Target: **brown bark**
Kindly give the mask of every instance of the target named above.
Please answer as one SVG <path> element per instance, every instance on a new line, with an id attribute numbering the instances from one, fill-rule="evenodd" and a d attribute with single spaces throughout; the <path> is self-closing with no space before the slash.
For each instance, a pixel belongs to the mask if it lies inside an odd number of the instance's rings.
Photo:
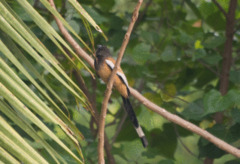
<path id="1" fill-rule="evenodd" d="M 229 75 L 232 62 L 232 47 L 234 32 L 235 16 L 235 12 L 237 4 L 237 0 L 231 0 L 229 4 L 229 9 L 227 14 L 223 14 L 226 16 L 226 26 L 225 35 L 226 39 L 222 56 L 223 57 L 222 68 L 220 79 L 220 89 L 219 89 L 221 94 L 224 95 L 227 93 L 229 85 Z M 223 116 L 224 116 L 222 112 L 219 112 L 214 115 L 214 120 L 219 124 L 223 122 Z M 217 5 L 222 12 L 222 9 L 218 3 L 218 5 Z"/>
<path id="2" fill-rule="evenodd" d="M 220 80 L 220 91 L 222 95 L 225 95 L 227 93 L 229 85 L 229 74 L 232 61 L 232 47 L 234 31 L 235 17 L 235 12 L 237 4 L 237 0 L 231 0 L 229 6 L 229 10 L 226 17 L 226 32 L 225 30 L 226 41 L 224 47 L 224 51 L 222 57 L 223 57 L 222 70 Z"/>
<path id="3" fill-rule="evenodd" d="M 221 94 L 224 95 L 227 93 L 229 85 L 229 75 L 231 67 L 232 61 L 232 47 L 234 32 L 235 16 L 235 12 L 237 4 L 237 0 L 231 0 L 229 4 L 228 14 L 225 11 L 216 0 L 212 1 L 214 2 L 221 12 L 225 15 L 226 21 L 226 26 L 225 35 L 226 39 L 222 56 L 223 58 L 221 74 L 220 79 L 220 89 L 219 89 Z M 224 116 L 223 112 L 217 112 L 214 116 L 214 121 L 215 119 L 216 123 L 221 124 L 223 121 Z M 204 163 L 208 164 L 212 164 L 214 160 L 215 159 L 206 158 L 204 162 Z"/>
<path id="4" fill-rule="evenodd" d="M 204 163 L 205 164 L 213 164 L 213 162 L 214 160 L 209 158 L 205 158 Z"/>

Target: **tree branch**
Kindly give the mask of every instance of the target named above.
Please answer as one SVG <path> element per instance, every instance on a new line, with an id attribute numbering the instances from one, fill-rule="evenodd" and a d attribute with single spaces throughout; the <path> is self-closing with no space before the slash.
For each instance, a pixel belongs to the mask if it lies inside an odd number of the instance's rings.
<path id="1" fill-rule="evenodd" d="M 105 93 L 105 96 L 102 105 L 100 118 L 99 123 L 99 129 L 98 136 L 99 134 L 98 153 L 98 162 L 99 164 L 103 164 L 105 163 L 104 158 L 104 153 L 103 149 L 104 143 L 104 135 L 105 119 L 107 111 L 107 105 L 112 92 L 113 82 L 114 84 L 114 78 L 118 69 L 119 69 L 121 61 L 127 45 L 129 41 L 130 36 L 135 23 L 138 17 L 138 13 L 141 6 L 143 0 L 139 0 L 135 9 L 133 13 L 132 20 L 125 35 L 123 42 L 121 46 L 120 51 L 113 70 L 109 79 Z"/>
<path id="2" fill-rule="evenodd" d="M 165 118 L 172 122 L 181 126 L 186 129 L 187 129 L 203 137 L 214 144 L 221 149 L 239 158 L 240 158 L 240 150 L 234 147 L 214 136 L 205 130 L 204 130 L 193 124 L 183 119 L 178 116 L 173 114 L 158 106 L 146 98 L 133 88 L 130 88 L 131 95 L 141 102 L 142 104 L 151 110 Z M 94 69 L 94 60 L 83 50 L 82 49 L 72 37 L 68 34 L 69 35 L 64 35 L 67 41 L 71 39 L 71 42 L 69 42 L 79 56 L 82 58 Z"/>
<path id="3" fill-rule="evenodd" d="M 237 0 L 231 0 L 229 4 L 229 9 L 226 18 L 226 29 L 225 33 L 226 41 L 224 47 L 224 51 L 222 55 L 223 57 L 222 69 L 220 81 L 220 91 L 222 95 L 225 95 L 227 93 L 229 84 L 229 74 L 231 66 L 232 60 L 232 47 L 234 32 L 235 16 L 235 12 L 237 5 Z"/>
<path id="4" fill-rule="evenodd" d="M 214 136 L 205 130 L 204 130 L 193 124 L 183 119 L 176 115 L 171 113 L 160 107 L 155 104 L 147 99 L 135 90 L 136 89 L 130 88 L 131 95 L 132 95 L 137 99 L 145 106 L 155 112 L 159 114 L 170 121 L 183 127 L 184 128 L 189 130 L 201 136 L 210 142 L 211 142 L 221 149 L 239 158 L 240 158 L 240 150 L 232 146 L 220 139 Z"/>
<path id="5" fill-rule="evenodd" d="M 217 76 L 219 77 L 222 75 L 220 74 L 210 66 L 201 60 L 200 59 L 198 60 L 197 61 L 204 66 L 213 73 Z"/>
<path id="6" fill-rule="evenodd" d="M 212 0 L 213 2 L 219 9 L 224 15 L 226 17 L 227 17 L 227 13 L 226 12 L 222 7 L 216 0 Z"/>
<path id="7" fill-rule="evenodd" d="M 223 59 L 222 66 L 220 81 L 220 89 L 219 89 L 222 95 L 224 95 L 227 93 L 229 85 L 229 73 L 231 68 L 232 62 L 232 47 L 234 32 L 235 16 L 235 12 L 237 5 L 237 0 L 231 0 L 229 4 L 229 8 L 228 12 L 226 16 L 226 28 L 225 33 L 226 41 L 224 47 L 224 51 L 222 55 Z M 223 119 L 223 112 L 217 112 L 214 116 L 215 121 L 218 123 L 222 123 Z"/>
<path id="8" fill-rule="evenodd" d="M 226 21 L 226 26 L 225 33 L 226 41 L 224 47 L 224 51 L 222 55 L 223 58 L 222 67 L 220 79 L 220 89 L 219 89 L 222 95 L 224 95 L 228 92 L 229 84 L 229 75 L 232 63 L 232 47 L 234 32 L 235 16 L 235 12 L 237 5 L 237 0 L 232 0 L 229 2 L 229 6 L 228 13 L 226 13 L 217 2 L 215 4 L 219 7 L 220 11 L 225 12 L 224 15 L 225 15 Z M 223 121 L 224 116 L 223 112 L 217 112 L 213 117 L 216 122 L 216 123 L 221 124 Z M 207 157 L 206 161 L 211 162 L 213 162 L 214 159 L 208 158 Z"/>
<path id="9" fill-rule="evenodd" d="M 88 90 L 82 78 L 77 71 L 72 72 L 74 73 L 76 79 L 79 84 L 79 86 L 83 91 L 84 93 L 87 97 L 89 102 L 91 103 L 94 113 L 95 116 L 92 115 L 91 119 L 92 119 L 90 123 L 90 128 L 93 129 L 93 128 L 91 124 L 92 120 L 96 123 L 97 127 L 99 124 L 99 114 L 96 108 L 95 98 L 92 96 L 91 95 Z M 115 160 L 112 154 L 111 153 L 111 146 L 108 139 L 106 135 L 105 134 L 104 141 L 105 143 L 104 148 L 106 152 L 107 156 L 107 158 L 110 164 L 115 164 Z M 96 135 L 95 132 L 96 131 L 92 131 L 94 136 Z M 94 87 L 95 83 L 95 82 L 92 82 Z M 93 80 L 95 81 L 94 78 Z"/>
<path id="10" fill-rule="evenodd" d="M 192 152 L 184 143 L 182 140 L 177 128 L 176 124 L 174 124 L 174 129 L 177 136 L 177 138 L 187 152 L 196 158 L 199 159 L 197 155 Z"/>
<path id="11" fill-rule="evenodd" d="M 67 41 L 70 43 L 77 53 L 78 54 L 84 54 L 84 57 L 80 55 L 83 59 L 84 59 L 89 63 L 91 67 L 94 67 L 93 61 L 91 57 L 84 51 L 72 37 L 64 27 L 60 20 L 54 16 L 54 18 L 61 32 Z M 74 72 L 75 76 L 77 81 L 78 81 L 80 87 L 83 91 L 87 97 L 89 101 L 92 105 L 94 113 L 92 113 L 94 122 L 98 125 L 100 124 L 98 122 L 99 118 L 99 114 L 97 110 L 96 109 L 96 105 L 93 101 L 93 97 L 91 97 L 89 92 L 88 91 L 86 86 L 85 85 L 83 80 L 79 74 L 75 71 Z M 104 137 L 105 143 L 104 147 L 106 151 L 107 157 L 110 164 L 115 164 L 115 160 L 112 154 L 111 153 L 111 146 L 109 143 L 107 136 Z M 56 8 L 53 0 L 49 0 L 50 3 L 52 7 L 56 10 Z"/>
<path id="12" fill-rule="evenodd" d="M 59 19 L 54 16 L 54 18 L 58 26 L 60 31 L 64 37 L 68 42 L 71 45 L 79 56 L 80 56 L 89 63 L 92 68 L 94 68 L 94 63 L 92 62 L 92 58 L 84 51 L 74 39 L 68 32 L 63 25 Z M 49 0 L 51 6 L 56 10 L 55 4 L 54 4 L 53 0 Z M 81 55 L 78 54 L 83 54 Z"/>

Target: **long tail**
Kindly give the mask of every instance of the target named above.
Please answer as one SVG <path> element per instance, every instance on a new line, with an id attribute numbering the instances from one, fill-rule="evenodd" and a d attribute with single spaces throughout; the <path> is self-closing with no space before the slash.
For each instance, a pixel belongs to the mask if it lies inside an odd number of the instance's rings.
<path id="1" fill-rule="evenodd" d="M 130 102 L 128 98 L 125 98 L 122 96 L 124 107 L 126 111 L 127 112 L 130 119 L 135 128 L 137 133 L 138 133 L 138 135 L 140 138 L 144 147 L 147 147 L 148 146 L 148 142 L 145 136 L 145 135 L 142 130 L 141 126 L 139 124 L 134 111 Z"/>

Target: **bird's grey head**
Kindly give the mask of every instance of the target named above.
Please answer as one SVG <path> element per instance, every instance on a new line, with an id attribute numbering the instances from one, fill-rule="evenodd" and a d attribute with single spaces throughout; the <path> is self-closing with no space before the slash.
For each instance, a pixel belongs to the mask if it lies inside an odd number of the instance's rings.
<path id="1" fill-rule="evenodd" d="M 104 57 L 111 56 L 109 49 L 105 46 L 101 45 L 96 46 L 98 47 L 96 52 L 96 56 L 99 57 Z"/>

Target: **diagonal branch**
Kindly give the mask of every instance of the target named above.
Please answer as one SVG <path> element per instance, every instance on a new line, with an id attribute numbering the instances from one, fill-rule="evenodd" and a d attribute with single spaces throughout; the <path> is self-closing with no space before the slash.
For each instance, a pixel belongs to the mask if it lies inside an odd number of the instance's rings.
<path id="1" fill-rule="evenodd" d="M 99 134 L 98 151 L 98 162 L 99 164 L 103 164 L 105 163 L 104 158 L 104 153 L 103 149 L 104 145 L 104 135 L 105 119 L 107 111 L 107 106 L 109 99 L 111 95 L 113 85 L 114 81 L 114 77 L 116 74 L 116 73 L 120 66 L 120 63 L 121 61 L 127 45 L 129 41 L 130 36 L 135 23 L 138 17 L 139 10 L 141 6 L 143 0 L 139 0 L 135 9 L 133 13 L 132 20 L 128 28 L 127 33 L 126 33 L 118 55 L 118 57 L 116 61 L 115 66 L 112 72 L 107 85 L 107 88 L 105 92 L 105 96 L 102 104 L 101 113 L 99 123 L 99 129 L 98 136 Z"/>
<path id="2" fill-rule="evenodd" d="M 216 75 L 216 76 L 221 77 L 221 74 L 220 74 L 210 66 L 201 60 L 200 59 L 198 60 L 197 61 L 204 66 L 209 70 Z"/>
<path id="3" fill-rule="evenodd" d="M 227 13 L 226 12 L 223 8 L 216 0 L 212 0 L 213 2 L 219 9 L 224 15 L 226 17 L 227 17 Z"/>
<path id="4" fill-rule="evenodd" d="M 132 88 L 130 88 L 131 95 L 141 102 L 142 104 L 151 110 L 165 118 L 174 123 L 183 127 L 184 128 L 189 130 L 203 137 L 214 144 L 221 149 L 239 158 L 240 158 L 240 150 L 234 147 L 220 139 L 214 136 L 205 130 L 202 129 L 190 122 L 183 119 L 176 115 L 169 112 L 163 108 L 160 107 L 155 104 L 149 100 L 147 99 L 136 90 Z M 94 61 L 78 44 L 72 37 L 72 36 L 68 34 L 69 35 L 64 35 L 67 41 L 72 41 L 70 42 L 69 42 L 79 56 L 82 58 L 94 69 Z M 62 28 L 64 28 L 63 25 Z"/>
<path id="5" fill-rule="evenodd" d="M 205 130 L 202 129 L 197 126 L 196 125 L 189 122 L 176 115 L 169 112 L 163 108 L 160 107 L 155 104 L 147 99 L 135 90 L 136 89 L 130 88 L 131 95 L 132 95 L 137 99 L 145 106 L 155 112 L 159 114 L 170 121 L 175 123 L 183 127 L 184 128 L 189 130 L 201 136 L 210 142 L 211 142 L 221 149 L 239 158 L 240 158 L 240 150 L 234 147 L 220 139 L 211 134 Z"/>
<path id="6" fill-rule="evenodd" d="M 94 65 L 92 61 L 91 63 L 92 59 L 79 45 L 74 39 L 68 32 L 65 28 L 61 22 L 58 18 L 54 16 L 54 18 L 58 26 L 60 31 L 64 37 L 68 42 L 74 49 L 78 55 L 80 56 L 89 63 L 92 68 L 94 67 Z M 53 0 L 49 0 L 50 5 L 56 10 L 56 8 Z M 83 54 L 81 55 L 78 54 Z"/>

